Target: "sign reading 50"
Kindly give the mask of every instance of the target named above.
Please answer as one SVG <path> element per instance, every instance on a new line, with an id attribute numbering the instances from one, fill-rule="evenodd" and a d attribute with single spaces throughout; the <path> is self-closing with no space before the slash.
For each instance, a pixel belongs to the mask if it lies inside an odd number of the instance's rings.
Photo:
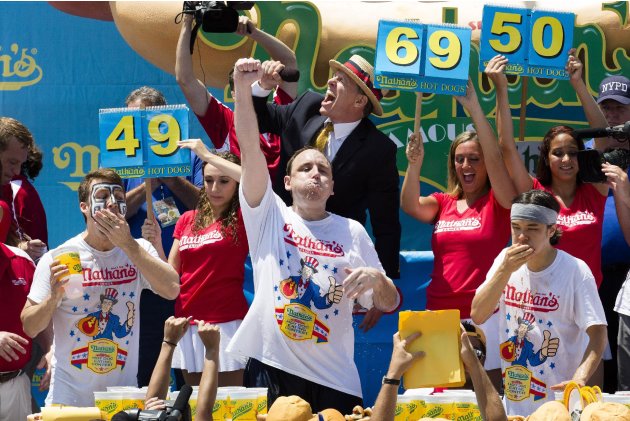
<path id="1" fill-rule="evenodd" d="M 375 87 L 401 90 L 464 95 L 467 81 L 470 56 L 470 42 L 471 32 L 470 28 L 447 25 L 427 25 L 415 22 L 380 21 L 376 45 L 375 78 Z"/>
<path id="2" fill-rule="evenodd" d="M 505 73 L 548 78 L 567 79 L 569 74 L 564 70 L 569 51 L 572 45 L 575 15 L 571 13 L 534 10 L 486 5 L 483 10 L 480 46 L 480 70 L 484 70 L 489 60 L 497 54 L 502 54 L 510 61 Z"/>
<path id="3" fill-rule="evenodd" d="M 100 110 L 99 121 L 101 160 L 101 166 L 115 169 L 123 178 L 142 177 L 161 177 L 190 175 L 190 152 L 186 150 L 180 150 L 176 144 L 179 140 L 188 138 L 188 108 L 183 105 L 152 107 L 144 109 L 123 108 Z"/>

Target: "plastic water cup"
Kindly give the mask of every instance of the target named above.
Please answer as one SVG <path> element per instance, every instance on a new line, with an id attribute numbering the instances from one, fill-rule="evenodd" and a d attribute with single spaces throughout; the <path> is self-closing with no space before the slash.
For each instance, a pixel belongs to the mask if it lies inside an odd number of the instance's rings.
<path id="1" fill-rule="evenodd" d="M 62 280 L 67 278 L 68 280 L 64 287 L 65 295 L 67 299 L 76 299 L 83 295 L 83 270 L 78 249 L 73 247 L 60 247 L 52 251 L 52 257 L 60 262 L 61 265 L 66 265 L 68 269 L 69 273 L 60 280 Z"/>

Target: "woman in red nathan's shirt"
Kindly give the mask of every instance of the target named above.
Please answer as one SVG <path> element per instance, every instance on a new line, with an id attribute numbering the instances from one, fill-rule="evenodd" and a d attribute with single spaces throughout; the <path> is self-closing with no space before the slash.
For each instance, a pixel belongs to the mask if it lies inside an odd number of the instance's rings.
<path id="1" fill-rule="evenodd" d="M 602 226 L 605 204 L 609 189 L 608 183 L 583 183 L 578 174 L 579 169 L 577 155 L 579 150 L 584 150 L 584 145 L 571 127 L 561 125 L 553 127 L 546 133 L 540 146 L 540 155 L 535 178 L 530 176 L 516 148 L 508 100 L 507 79 L 503 71 L 508 62 L 502 55 L 492 58 L 488 66 L 493 70 L 487 72 L 497 88 L 497 114 L 510 116 L 509 124 L 499 126 L 500 144 L 506 166 L 508 167 L 518 194 L 532 189 L 544 190 L 553 195 L 560 204 L 558 223 L 563 235 L 556 247 L 584 261 L 594 275 L 598 288 L 602 281 L 601 254 Z M 584 109 L 594 127 L 607 127 L 606 119 L 589 93 L 582 100 Z M 569 55 L 567 67 L 571 83 L 577 91 L 584 83 L 581 78 L 582 64 L 575 56 Z M 603 163 L 602 170 L 610 177 L 621 171 L 617 166 Z"/>
<path id="2" fill-rule="evenodd" d="M 435 225 L 432 236 L 432 248 L 434 255 L 434 266 L 427 292 L 427 309 L 433 310 L 448 309 L 460 309 L 460 318 L 470 320 L 471 303 L 477 289 L 482 283 L 495 258 L 508 242 L 510 237 L 509 211 L 515 192 L 500 154 L 495 135 L 479 104 L 474 87 L 469 81 L 466 96 L 455 97 L 471 116 L 476 130 L 461 133 L 451 145 L 448 157 L 448 192 L 421 196 L 418 182 L 424 156 L 422 141 L 418 135 L 412 135 L 407 146 L 408 167 L 401 191 L 401 207 L 406 213 L 422 222 Z M 500 379 L 497 329 L 488 324 L 484 330 L 487 339 L 485 368 L 496 373 L 494 381 L 499 385 Z"/>
<path id="3" fill-rule="evenodd" d="M 205 352 L 203 344 L 196 332 L 195 320 L 202 320 L 219 326 L 221 333 L 221 349 L 219 357 L 219 386 L 242 385 L 243 363 L 226 355 L 224 350 L 249 308 L 243 292 L 244 265 L 248 252 L 248 244 L 240 210 L 238 195 L 238 181 L 240 177 L 239 159 L 231 153 L 215 155 L 209 152 L 199 139 L 179 141 L 179 147 L 191 149 L 203 160 L 204 187 L 200 191 L 199 200 L 196 209 L 184 213 L 177 222 L 174 234 L 174 241 L 167 260 L 180 274 L 181 289 L 175 305 L 175 317 L 191 317 L 192 324 L 178 344 L 173 357 L 173 367 L 182 368 L 186 384 L 198 385 L 201 378 Z M 158 224 L 144 223 L 143 236 L 154 244 L 161 256 L 166 258 L 159 240 Z M 163 342 L 162 346 L 172 346 Z"/>

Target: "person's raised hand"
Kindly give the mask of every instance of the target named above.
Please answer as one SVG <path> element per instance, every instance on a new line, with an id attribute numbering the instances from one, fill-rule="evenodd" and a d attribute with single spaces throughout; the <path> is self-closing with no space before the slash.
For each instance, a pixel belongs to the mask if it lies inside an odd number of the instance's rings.
<path id="1" fill-rule="evenodd" d="M 177 344 L 181 339 L 189 328 L 191 317 L 183 317 L 175 318 L 174 316 L 170 316 L 165 322 L 164 327 L 164 341 L 173 344 Z"/>
<path id="2" fill-rule="evenodd" d="M 394 379 L 399 379 L 411 366 L 415 361 L 424 357 L 425 355 L 424 351 L 410 352 L 408 350 L 408 345 L 421 336 L 421 332 L 415 332 L 411 334 L 404 339 L 402 339 L 399 332 L 396 332 L 393 336 L 393 351 L 388 371 L 386 377 Z"/>
<path id="3" fill-rule="evenodd" d="M 508 63 L 508 59 L 504 56 L 499 54 L 493 57 L 488 63 L 484 71 L 484 72 L 493 83 L 498 87 L 502 87 L 507 86 L 507 78 L 505 74 L 505 70 Z"/>
<path id="4" fill-rule="evenodd" d="M 262 75 L 261 61 L 253 58 L 241 58 L 235 63 L 234 70 L 234 79 L 235 87 L 242 86 L 249 86 L 260 79 Z"/>

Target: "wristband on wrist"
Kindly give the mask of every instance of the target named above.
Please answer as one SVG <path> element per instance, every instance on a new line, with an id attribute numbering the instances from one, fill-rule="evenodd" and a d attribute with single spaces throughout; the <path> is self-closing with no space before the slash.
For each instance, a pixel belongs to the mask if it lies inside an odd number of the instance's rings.
<path id="1" fill-rule="evenodd" d="M 396 385 L 396 386 L 400 385 L 400 379 L 394 379 L 383 376 L 382 380 L 382 384 Z"/>
<path id="2" fill-rule="evenodd" d="M 174 347 L 178 346 L 176 345 L 178 344 L 165 340 L 163 340 L 163 343 L 165 343 Z"/>

